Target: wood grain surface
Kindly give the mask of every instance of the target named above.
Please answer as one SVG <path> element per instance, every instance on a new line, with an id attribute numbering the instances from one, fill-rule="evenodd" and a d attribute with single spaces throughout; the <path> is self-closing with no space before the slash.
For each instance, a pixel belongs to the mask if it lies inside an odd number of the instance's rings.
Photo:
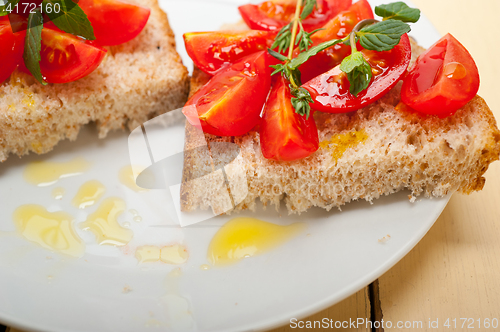
<path id="1" fill-rule="evenodd" d="M 439 328 L 432 331 L 461 331 L 462 318 L 474 319 L 475 331 L 494 331 L 478 325 L 478 318 L 483 324 L 485 319 L 500 318 L 500 162 L 495 162 L 486 174 L 486 184 L 484 190 L 469 196 L 455 195 L 435 225 L 420 243 L 399 263 L 379 279 L 379 300 L 371 304 L 378 308 L 371 308 L 368 287 L 343 301 L 317 314 L 302 320 L 320 320 L 326 317 L 335 320 L 345 320 L 361 318 L 370 318 L 371 309 L 381 309 L 384 321 L 423 321 L 423 329 L 405 329 L 421 331 L 428 330 L 428 321 L 439 321 Z M 465 45 L 476 61 L 481 75 L 481 86 L 479 94 L 486 100 L 496 117 L 500 120 L 500 92 L 498 80 L 500 76 L 500 38 L 496 28 L 500 11 L 500 0 L 413 0 L 442 34 L 449 32 Z M 271 332 L 297 331 L 289 326 L 275 329 Z M 449 317 L 451 325 L 449 329 L 442 326 Z M 453 318 L 457 319 L 457 329 L 453 325 Z M 19 332 L 11 328 L 10 332 Z"/>
<path id="2" fill-rule="evenodd" d="M 438 319 L 439 331 L 465 331 L 473 319 L 475 323 L 470 325 L 477 331 L 493 330 L 478 325 L 486 319 L 500 318 L 500 163 L 495 161 L 486 174 L 486 184 L 483 191 L 468 196 L 454 195 L 449 204 L 434 226 L 422 241 L 399 263 L 379 279 L 380 287 L 380 299 L 384 320 L 399 321 L 426 321 L 426 328 L 420 330 L 430 330 L 428 323 L 429 319 L 434 322 Z M 500 89 L 497 81 L 500 76 L 500 64 L 498 60 L 500 49 L 496 26 L 500 9 L 500 0 L 414 0 L 414 2 L 433 23 L 441 34 L 451 33 L 466 46 L 476 61 L 481 77 L 481 86 L 479 94 L 486 100 L 495 115 L 496 119 L 500 121 Z M 469 318 L 462 329 L 463 321 L 459 318 Z M 449 318 L 450 328 L 443 326 Z M 453 319 L 457 319 L 457 327 L 454 326 Z"/>
<path id="3" fill-rule="evenodd" d="M 419 244 L 399 263 L 379 279 L 379 292 L 380 308 L 385 322 L 422 322 L 422 328 L 415 326 L 407 330 L 459 331 L 466 330 L 473 318 L 475 331 L 500 330 L 484 327 L 485 319 L 500 318 L 500 162 L 495 162 L 486 173 L 486 184 L 483 191 L 467 196 L 457 194 L 453 196 L 449 204 L 434 226 Z M 450 33 L 463 43 L 475 59 L 481 75 L 481 87 L 479 93 L 487 102 L 498 122 L 500 118 L 500 89 L 497 81 L 500 76 L 500 40 L 496 27 L 500 10 L 500 1 L 495 0 L 412 0 L 431 21 L 442 35 Z M 356 295 L 306 320 L 339 317 L 339 313 L 354 312 L 357 305 Z M 432 323 L 438 322 L 438 329 L 429 328 L 429 318 Z M 289 327 L 274 330 L 283 332 L 296 330 Z M 450 327 L 443 326 L 449 318 Z M 468 318 L 462 329 L 463 320 L 459 318 Z"/>
<path id="4" fill-rule="evenodd" d="M 327 309 L 309 317 L 299 319 L 305 324 L 308 322 L 321 321 L 325 318 L 334 322 L 339 321 L 339 322 L 350 321 L 350 320 L 355 321 L 359 318 L 371 320 L 371 309 L 368 286 L 364 288 L 364 289 L 341 302 Z M 299 328 L 291 328 L 293 327 L 288 325 L 269 331 L 272 332 L 280 332 L 302 330 Z M 351 329 L 353 328 L 342 329 L 345 331 L 352 331 L 367 332 L 372 330 L 364 327 L 360 329 Z"/>

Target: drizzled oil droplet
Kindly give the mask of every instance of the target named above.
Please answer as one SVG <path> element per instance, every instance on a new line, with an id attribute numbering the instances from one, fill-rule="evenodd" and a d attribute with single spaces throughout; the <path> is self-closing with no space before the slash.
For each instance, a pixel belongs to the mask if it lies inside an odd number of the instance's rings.
<path id="1" fill-rule="evenodd" d="M 133 237 L 133 232 L 129 229 L 122 227 L 117 220 L 118 216 L 124 212 L 126 208 L 126 204 L 122 199 L 116 198 L 109 198 L 104 200 L 96 212 L 89 216 L 86 222 L 82 223 L 81 227 L 85 230 L 90 230 L 97 237 L 97 242 L 101 245 L 106 245 L 123 246 L 129 243 Z"/>
<path id="2" fill-rule="evenodd" d="M 77 158 L 68 162 L 49 162 L 47 161 L 35 162 L 28 164 L 23 173 L 24 178 L 27 182 L 37 186 L 48 186 L 55 183 L 61 178 L 63 178 L 78 175 L 83 173 L 89 169 L 91 165 L 90 163 L 82 158 Z"/>
<path id="3" fill-rule="evenodd" d="M 175 245 L 167 246 L 162 248 L 161 251 L 161 261 L 165 263 L 170 264 L 178 265 L 183 264 L 188 260 L 189 256 L 187 249 L 184 246 L 176 244 Z"/>
<path id="4" fill-rule="evenodd" d="M 136 173 L 140 173 L 144 168 L 145 167 L 133 166 L 128 165 L 120 169 L 119 174 L 119 179 L 122 184 L 126 186 L 130 189 L 137 192 L 141 192 L 148 191 L 148 189 L 146 189 L 139 187 L 136 183 L 134 175 L 134 170 Z"/>
<path id="5" fill-rule="evenodd" d="M 208 255 L 208 259 L 212 266 L 216 266 L 233 264 L 243 259 L 267 252 L 283 244 L 297 235 L 305 229 L 306 224 L 302 223 L 297 223 L 287 226 L 283 226 L 277 225 L 252 218 L 241 217 L 233 219 L 227 223 L 216 233 L 209 246 Z"/>
<path id="6" fill-rule="evenodd" d="M 97 180 L 89 181 L 82 185 L 76 195 L 72 201 L 73 205 L 81 209 L 94 205 L 104 194 L 106 190 L 105 186 Z"/>
<path id="7" fill-rule="evenodd" d="M 467 70 L 463 64 L 456 62 L 452 62 L 447 64 L 443 67 L 443 73 L 446 77 L 450 79 L 459 80 L 465 78 L 467 75 Z"/>
<path id="8" fill-rule="evenodd" d="M 23 237 L 30 241 L 38 244 L 47 249 L 65 254 L 75 257 L 80 257 L 84 254 L 85 246 L 83 242 L 78 236 L 74 230 L 72 225 L 73 217 L 65 212 L 56 212 L 52 213 L 47 211 L 44 207 L 37 205 L 24 205 L 15 210 L 14 215 L 14 221 L 19 232 Z"/>
<path id="9" fill-rule="evenodd" d="M 161 253 L 161 249 L 159 247 L 153 246 L 144 246 L 139 248 L 138 248 L 135 255 L 139 263 L 145 263 L 156 262 L 160 260 Z"/>
<path id="10" fill-rule="evenodd" d="M 334 135 L 328 140 L 326 140 L 320 143 L 320 147 L 323 149 L 329 149 L 332 154 L 333 160 L 336 161 L 342 157 L 344 153 L 350 149 L 355 147 L 360 144 L 364 144 L 368 140 L 369 136 L 364 129 L 357 131 L 351 131 L 346 133 Z"/>
<path id="11" fill-rule="evenodd" d="M 54 199 L 59 200 L 60 200 L 64 197 L 65 191 L 65 189 L 61 187 L 57 187 L 52 191 L 52 195 Z"/>
<path id="12" fill-rule="evenodd" d="M 161 261 L 168 264 L 177 265 L 184 264 L 188 260 L 189 256 L 187 249 L 183 246 L 178 244 L 163 247 L 153 246 L 145 246 L 141 247 L 136 250 L 136 258 L 138 259 L 139 263 L 143 263 Z"/>

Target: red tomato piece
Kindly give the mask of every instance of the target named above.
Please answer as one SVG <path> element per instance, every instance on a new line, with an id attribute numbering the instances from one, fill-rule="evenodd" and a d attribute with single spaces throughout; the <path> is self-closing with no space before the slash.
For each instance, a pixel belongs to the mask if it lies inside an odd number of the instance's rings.
<path id="1" fill-rule="evenodd" d="M 348 36 L 357 23 L 365 19 L 374 19 L 372 8 L 367 0 L 360 0 L 352 5 L 349 9 L 340 13 L 329 21 L 323 28 L 324 30 L 319 31 L 311 37 L 314 46 L 333 39 L 342 39 Z M 338 44 L 321 52 L 310 59 L 300 67 L 303 82 L 306 82 L 340 64 L 344 58 L 350 54 L 351 50 L 349 46 L 342 44 Z M 299 54 L 297 50 L 296 55 Z"/>
<path id="2" fill-rule="evenodd" d="M 265 51 L 261 51 L 250 55 L 217 74 L 190 99 L 183 108 L 183 113 L 192 125 L 202 128 L 205 133 L 221 136 L 235 136 L 244 135 L 260 122 L 260 114 L 269 92 L 271 81 L 271 64 L 276 64 L 276 60 Z"/>
<path id="3" fill-rule="evenodd" d="M 250 4 L 238 7 L 243 19 L 250 28 L 255 30 L 278 31 L 290 22 L 294 15 L 296 8 L 296 1 L 280 1 L 282 2 L 272 1 L 267 1 L 257 5 Z M 317 6 L 310 16 L 305 19 L 302 23 L 306 31 L 311 31 L 321 27 L 333 17 L 341 11 L 348 9 L 353 0 L 317 0 Z"/>
<path id="4" fill-rule="evenodd" d="M 361 51 L 364 57 L 371 64 L 373 77 L 371 82 L 367 89 L 359 93 L 357 97 L 353 96 L 349 91 L 350 85 L 346 74 L 340 70 L 340 65 L 304 84 L 303 87 L 309 91 L 314 101 L 311 105 L 314 109 L 325 112 L 332 113 L 343 113 L 353 111 L 361 108 L 379 99 L 395 85 L 402 77 L 405 74 L 411 59 L 411 48 L 408 36 L 406 34 L 402 36 L 400 43 L 390 51 L 379 52 L 366 50 Z"/>
<path id="5" fill-rule="evenodd" d="M 261 149 L 265 158 L 280 161 L 290 161 L 302 159 L 314 153 L 319 147 L 319 140 L 317 128 L 312 113 L 308 119 L 304 116 L 297 114 L 291 103 L 291 94 L 288 81 L 281 76 L 274 84 L 267 102 L 264 108 L 264 113 L 262 122 L 260 126 L 260 135 Z"/>
<path id="6" fill-rule="evenodd" d="M 60 30 L 51 23 L 43 25 L 42 34 L 41 57 L 40 66 L 42 75 L 45 81 L 49 83 L 66 83 L 75 81 L 88 75 L 94 71 L 100 64 L 104 58 L 107 51 L 94 43 L 64 32 Z M 31 74 L 23 64 L 20 69 L 26 73 Z"/>
<path id="7" fill-rule="evenodd" d="M 480 79 L 477 67 L 472 57 L 465 47 L 450 34 L 447 34 L 418 58 L 415 65 L 405 77 L 401 92 L 402 102 L 414 109 L 422 113 L 446 117 L 452 115 L 466 104 L 477 94 L 480 83 Z"/>
<path id="8" fill-rule="evenodd" d="M 24 50 L 25 31 L 21 31 L 16 33 L 13 33 L 9 19 L 6 15 L 0 18 L 0 64 L 1 62 L 0 71 L 0 84 L 6 80 L 18 66 L 21 61 L 22 63 L 22 57 Z"/>
<path id="9" fill-rule="evenodd" d="M 8 14 L 8 19 L 9 19 L 12 30 L 15 34 L 18 32 L 22 32 L 27 30 L 28 21 L 27 18 L 21 15 L 15 14 Z M 22 34 L 25 35 L 25 34 L 26 33 Z"/>
<path id="10" fill-rule="evenodd" d="M 322 28 L 324 29 L 317 32 L 311 37 L 315 45 L 329 40 L 345 38 L 352 30 L 359 21 L 366 19 L 374 19 L 372 8 L 367 0 L 360 0 L 352 5 L 347 9 L 339 13 L 325 24 Z"/>
<path id="11" fill-rule="evenodd" d="M 248 55 L 260 51 L 265 50 L 272 45 L 276 33 L 265 31 L 249 30 L 251 31 L 226 31 L 204 32 L 196 32 L 184 34 L 184 39 L 187 52 L 197 67 L 208 74 L 213 75 Z"/>
<path id="12" fill-rule="evenodd" d="M 97 44 L 104 46 L 110 46 L 122 44 L 135 38 L 144 28 L 150 16 L 150 9 L 140 6 L 116 0 L 78 0 L 78 4 L 87 15 L 93 27 Z"/>

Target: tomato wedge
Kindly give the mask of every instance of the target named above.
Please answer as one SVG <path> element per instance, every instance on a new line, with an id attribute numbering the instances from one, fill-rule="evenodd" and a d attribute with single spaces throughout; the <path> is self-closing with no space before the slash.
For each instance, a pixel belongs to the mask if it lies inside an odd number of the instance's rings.
<path id="1" fill-rule="evenodd" d="M 340 39 L 347 36 L 358 22 L 364 19 L 374 19 L 373 12 L 371 5 L 370 5 L 367 0 L 359 0 L 327 22 L 322 28 L 323 30 L 317 32 L 311 37 L 315 45 L 333 39 Z"/>
<path id="2" fill-rule="evenodd" d="M 122 44 L 135 38 L 144 28 L 150 16 L 150 9 L 140 6 L 116 0 L 81 0 L 75 1 L 81 7 L 88 17 L 93 27 L 97 44 L 104 46 L 110 46 Z"/>
<path id="3" fill-rule="evenodd" d="M 296 6 L 296 1 L 289 1 L 284 0 L 280 1 L 267 1 L 258 5 L 248 4 L 238 8 L 243 19 L 250 28 L 255 30 L 278 31 L 290 22 L 295 12 Z M 311 14 L 302 23 L 306 31 L 311 31 L 321 27 L 339 12 L 348 9 L 353 0 L 317 0 L 317 6 Z"/>
<path id="4" fill-rule="evenodd" d="M 262 109 L 268 95 L 271 83 L 271 64 L 276 64 L 276 60 L 265 51 L 261 51 L 246 57 L 216 75 L 187 102 L 182 111 L 192 125 L 202 128 L 205 133 L 221 136 L 235 136 L 244 135 L 259 123 Z"/>
<path id="5" fill-rule="evenodd" d="M 370 85 L 356 97 L 349 92 L 350 85 L 346 75 L 340 69 L 340 65 L 323 74 L 316 77 L 302 86 L 309 91 L 314 101 L 310 106 L 317 110 L 330 113 L 343 113 L 353 111 L 361 108 L 379 99 L 395 85 L 402 77 L 406 73 L 411 57 L 411 48 L 408 36 L 406 34 L 402 36 L 399 44 L 390 51 L 379 52 L 366 50 L 361 51 L 366 60 L 371 64 L 373 76 Z"/>
<path id="6" fill-rule="evenodd" d="M 260 135 L 261 149 L 265 158 L 280 161 L 291 161 L 304 158 L 314 153 L 319 147 L 319 141 L 317 128 L 312 114 L 307 118 L 296 113 L 291 102 L 291 95 L 288 81 L 281 76 L 273 85 L 268 101 L 264 108 L 263 120 L 260 126 Z"/>
<path id="7" fill-rule="evenodd" d="M 349 9 L 340 13 L 329 21 L 323 28 L 324 29 L 315 33 L 311 38 L 314 46 L 333 39 L 341 39 L 346 37 L 361 20 L 374 18 L 372 9 L 367 0 L 360 0 L 352 5 Z M 338 44 L 321 52 L 310 59 L 300 67 L 303 82 L 306 82 L 340 64 L 344 58 L 350 54 L 351 50 L 349 46 L 342 44 Z M 298 51 L 294 54 L 298 55 Z"/>
<path id="8" fill-rule="evenodd" d="M 276 33 L 265 31 L 249 30 L 251 31 L 226 31 L 204 32 L 194 32 L 184 34 L 184 39 L 187 52 L 197 67 L 208 74 L 213 75 L 248 55 L 260 51 L 265 50 L 272 45 Z"/>
<path id="9" fill-rule="evenodd" d="M 42 34 L 41 57 L 40 66 L 42 75 L 45 81 L 49 83 L 67 83 L 75 81 L 88 75 L 94 71 L 100 64 L 104 58 L 107 51 L 94 43 L 64 32 L 60 30 L 51 23 L 43 25 Z M 20 69 L 29 74 L 31 73 L 22 65 Z"/>
<path id="10" fill-rule="evenodd" d="M 0 64 L 1 62 L 0 71 L 0 84 L 6 80 L 18 66 L 21 61 L 22 63 L 22 56 L 24 49 L 24 41 L 26 32 L 24 31 L 13 33 L 9 19 L 6 15 L 5 16 L 0 17 Z"/>
<path id="11" fill-rule="evenodd" d="M 461 43 L 450 34 L 447 34 L 418 58 L 415 65 L 404 79 L 401 94 L 403 103 L 420 112 L 441 117 L 450 116 L 466 104 L 477 94 L 480 83 L 480 79 L 477 67 L 471 55 Z"/>

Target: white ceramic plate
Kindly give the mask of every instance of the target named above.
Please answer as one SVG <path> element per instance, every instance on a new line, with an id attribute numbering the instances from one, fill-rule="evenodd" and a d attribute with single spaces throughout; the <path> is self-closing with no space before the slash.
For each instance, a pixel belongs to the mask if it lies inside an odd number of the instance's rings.
<path id="1" fill-rule="evenodd" d="M 300 216 L 291 217 L 272 211 L 242 214 L 283 225 L 301 221 L 309 224 L 306 231 L 286 244 L 264 255 L 250 258 L 230 267 L 201 270 L 200 266 L 207 263 L 207 247 L 213 236 L 230 217 L 220 217 L 195 227 L 179 228 L 171 221 L 167 192 L 160 190 L 136 193 L 118 181 L 118 171 L 129 163 L 127 133 L 116 133 L 100 142 L 94 127 L 87 127 L 76 142 L 62 142 L 53 153 L 44 156 L 12 157 L 0 167 L 0 322 L 27 330 L 61 332 L 150 331 L 245 331 L 265 329 L 285 324 L 292 318 L 304 317 L 340 301 L 372 282 L 399 261 L 425 234 L 443 210 L 449 199 L 419 200 L 412 205 L 404 192 L 379 199 L 372 205 L 366 202 L 351 203 L 340 212 L 314 209 Z M 16 235 L 12 216 L 15 209 L 24 204 L 39 204 L 51 211 L 66 211 L 74 216 L 76 225 L 97 209 L 97 205 L 81 211 L 71 205 L 71 200 L 80 186 L 88 180 L 99 180 L 107 187 L 106 197 L 117 196 L 127 201 L 127 209 L 136 209 L 144 220 L 140 223 L 134 222 L 132 214 L 126 212 L 119 217 L 120 223 L 129 222 L 134 233 L 133 241 L 125 248 L 98 246 L 93 235 L 77 228 L 77 232 L 86 243 L 86 252 L 83 258 L 75 259 L 48 251 Z M 185 63 L 190 64 L 182 45 L 182 32 L 218 29 L 223 23 L 238 21 L 237 1 L 164 1 L 161 5 L 169 14 Z M 81 156 L 92 163 L 91 169 L 82 175 L 66 178 L 51 186 L 37 187 L 27 183 L 22 176 L 27 163 L 40 160 L 67 161 Z M 177 279 L 168 276 L 175 266 L 159 263 L 138 265 L 133 248 L 144 245 L 165 245 L 170 243 L 181 243 L 187 247 L 190 254 L 188 262 L 181 266 L 182 273 Z M 413 34 L 423 46 L 428 46 L 440 37 L 424 17 L 414 28 Z M 182 151 L 183 141 L 182 122 L 168 130 L 170 147 Z M 55 187 L 65 187 L 66 193 L 62 200 L 54 200 L 51 193 Z M 383 244 L 380 240 L 390 234 L 390 240 Z"/>

